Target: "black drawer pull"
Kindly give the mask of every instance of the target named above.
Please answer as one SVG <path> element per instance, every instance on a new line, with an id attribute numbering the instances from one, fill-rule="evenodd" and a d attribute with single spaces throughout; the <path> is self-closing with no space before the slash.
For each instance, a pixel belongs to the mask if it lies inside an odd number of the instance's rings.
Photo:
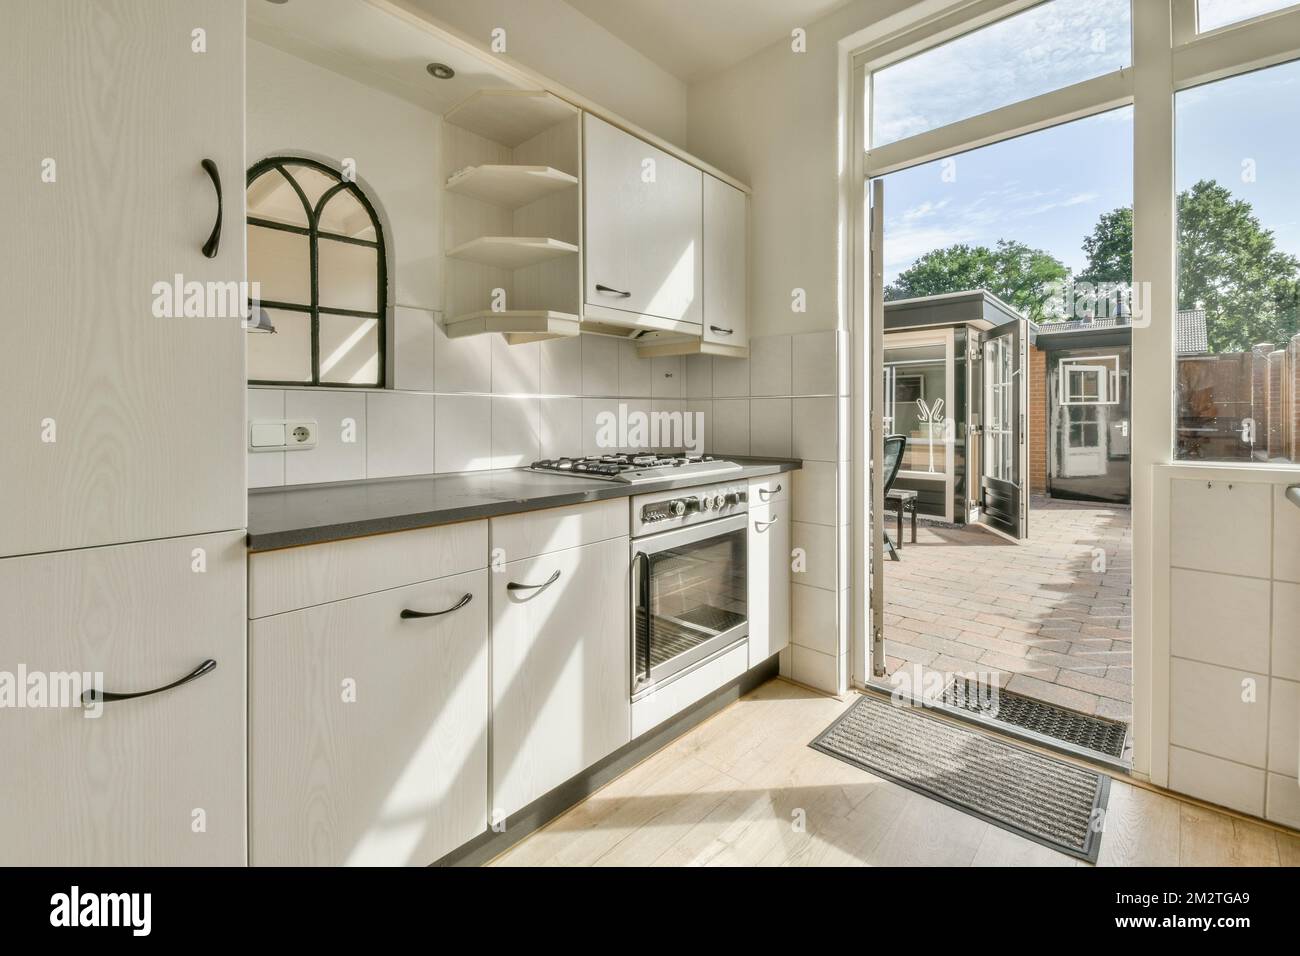
<path id="1" fill-rule="evenodd" d="M 221 181 L 218 169 L 214 161 L 204 158 L 201 163 L 202 168 L 207 172 L 212 182 L 217 198 L 217 209 L 215 222 L 211 234 L 202 248 L 203 255 L 208 258 L 215 258 L 218 253 L 222 228 L 223 208 L 223 198 Z"/>
<path id="2" fill-rule="evenodd" d="M 558 568 L 545 583 L 537 585 L 527 585 L 512 581 L 507 584 L 507 590 L 515 591 L 518 590 L 539 590 L 548 587 L 560 578 L 561 572 Z"/>
<path id="3" fill-rule="evenodd" d="M 598 283 L 595 287 L 596 291 L 616 296 L 622 298 L 627 298 L 631 296 L 630 291 L 623 291 Z"/>
<path id="4" fill-rule="evenodd" d="M 733 335 L 734 329 L 723 328 L 715 325 L 709 325 L 710 330 L 716 334 L 725 335 Z"/>
<path id="5" fill-rule="evenodd" d="M 175 688 L 204 676 L 216 668 L 217 662 L 212 659 L 207 659 L 191 672 L 178 680 L 160 687 L 142 692 L 128 693 L 97 692 L 94 688 L 83 692 L 82 699 L 83 704 L 91 704 L 126 700 L 144 697 L 160 693 Z"/>
<path id="6" fill-rule="evenodd" d="M 772 496 L 781 492 L 782 488 L 782 484 L 777 484 L 774 489 L 759 488 L 758 491 L 760 496 L 764 501 L 769 500 Z"/>
<path id="7" fill-rule="evenodd" d="M 426 618 L 448 614 L 453 612 L 467 605 L 472 599 L 472 593 L 466 593 L 456 604 L 444 610 L 439 611 L 427 612 L 417 611 L 409 609 L 403 609 L 400 613 L 400 618 L 405 619 L 415 619 Z"/>

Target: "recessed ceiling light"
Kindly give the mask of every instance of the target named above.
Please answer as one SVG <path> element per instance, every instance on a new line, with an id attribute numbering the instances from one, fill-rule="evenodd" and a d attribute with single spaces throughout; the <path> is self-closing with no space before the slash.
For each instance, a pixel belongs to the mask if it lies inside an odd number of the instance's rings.
<path id="1" fill-rule="evenodd" d="M 456 75 L 454 69 L 443 63 L 436 63 L 429 63 L 426 68 L 429 74 L 438 79 L 444 80 L 453 78 Z"/>

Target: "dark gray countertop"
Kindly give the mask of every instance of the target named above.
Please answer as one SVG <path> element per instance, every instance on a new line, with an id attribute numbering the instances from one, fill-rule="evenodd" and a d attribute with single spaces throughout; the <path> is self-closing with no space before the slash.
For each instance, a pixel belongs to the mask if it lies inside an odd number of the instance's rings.
<path id="1" fill-rule="evenodd" d="M 794 459 L 732 458 L 744 467 L 740 473 L 676 479 L 634 485 L 602 480 L 536 473 L 517 469 L 253 489 L 248 498 L 248 546 L 250 551 L 262 551 L 529 511 L 671 489 L 755 478 L 800 469 L 802 462 Z"/>

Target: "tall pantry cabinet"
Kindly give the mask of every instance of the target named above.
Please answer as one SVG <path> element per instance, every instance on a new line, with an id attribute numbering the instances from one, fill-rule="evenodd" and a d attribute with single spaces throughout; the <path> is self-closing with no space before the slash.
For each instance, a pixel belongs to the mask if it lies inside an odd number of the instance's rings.
<path id="1" fill-rule="evenodd" d="M 244 3 L 223 0 L 48 0 L 7 5 L 0 41 L 1 198 L 10 228 L 0 252 L 5 314 L 0 322 L 0 764 L 0 864 L 242 864 L 246 860 L 245 813 L 244 336 L 228 284 L 244 279 Z M 201 316 L 166 291 L 203 289 Z M 103 702 L 83 708 L 84 674 Z"/>

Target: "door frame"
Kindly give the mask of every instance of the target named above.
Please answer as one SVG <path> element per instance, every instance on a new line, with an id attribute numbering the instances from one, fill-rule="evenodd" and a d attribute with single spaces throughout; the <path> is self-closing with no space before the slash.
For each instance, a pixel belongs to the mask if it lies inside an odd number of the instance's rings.
<path id="1" fill-rule="evenodd" d="M 1154 477 L 1157 467 L 1173 465 L 1173 408 L 1175 259 L 1174 98 L 1176 91 L 1300 58 L 1300 7 L 1292 7 L 1205 33 L 1196 31 L 1196 0 L 1133 3 L 1131 7 L 1132 66 L 871 150 L 866 136 L 871 115 L 866 79 L 872 71 L 1034 5 L 1038 0 L 924 0 L 840 41 L 841 156 L 840 221 L 845 238 L 841 268 L 844 323 L 852 332 L 852 391 L 850 419 L 852 553 L 849 658 L 852 683 L 863 687 L 868 680 L 866 642 L 871 622 L 866 519 L 870 483 L 865 465 L 873 401 L 870 368 L 881 318 L 869 307 L 865 217 L 866 179 L 1125 105 L 1133 107 L 1133 154 L 1145 159 L 1134 164 L 1134 274 L 1150 284 L 1145 323 L 1133 329 L 1131 352 L 1131 453 L 1133 534 L 1134 770 L 1160 784 L 1167 783 L 1168 718 L 1158 711 L 1168 695 L 1168 587 L 1161 570 L 1158 527 L 1168 507 L 1168 488 Z"/>

